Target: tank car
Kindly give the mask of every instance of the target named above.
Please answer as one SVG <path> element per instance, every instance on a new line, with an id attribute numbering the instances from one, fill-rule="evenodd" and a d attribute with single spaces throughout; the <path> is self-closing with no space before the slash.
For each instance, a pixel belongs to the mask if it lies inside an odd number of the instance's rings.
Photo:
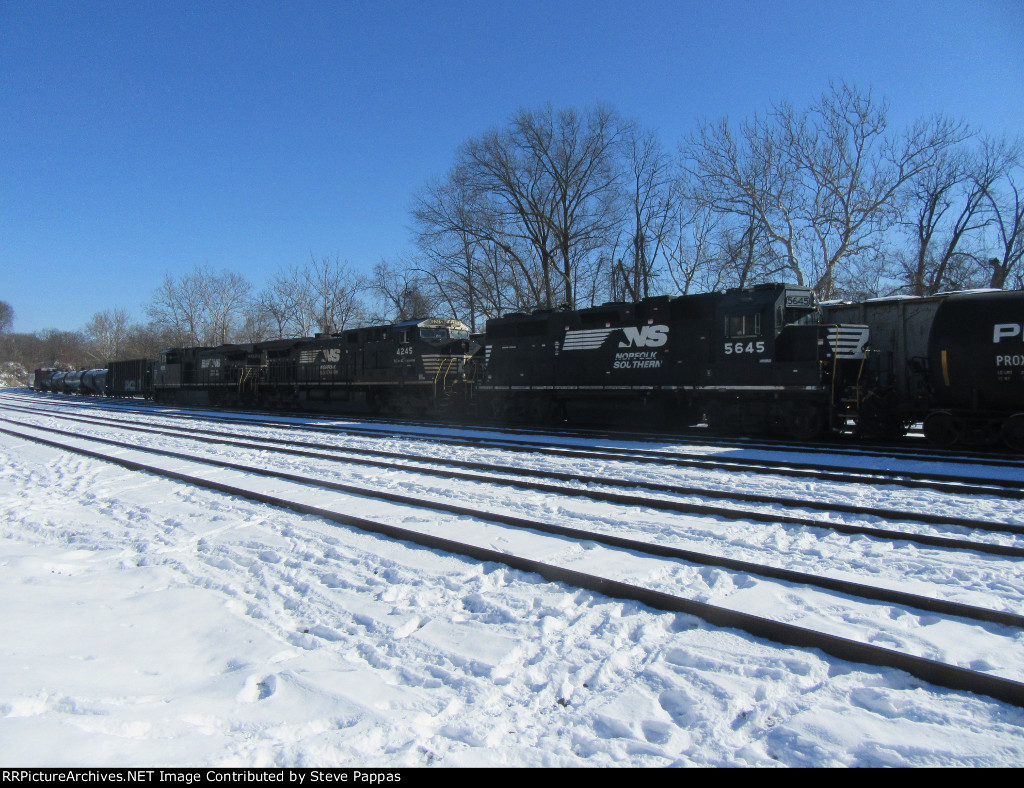
<path id="1" fill-rule="evenodd" d="M 107 369 L 92 369 L 84 371 L 81 380 L 82 392 L 96 396 L 105 395 L 105 384 L 107 373 Z"/>
<path id="2" fill-rule="evenodd" d="M 937 310 L 929 333 L 928 354 L 928 379 L 931 396 L 929 412 L 924 420 L 925 435 L 931 442 L 947 445 L 957 443 L 988 444 L 1003 440 L 1015 449 L 1024 450 L 1024 291 L 954 294 L 943 301 Z"/>
<path id="3" fill-rule="evenodd" d="M 926 297 L 876 299 L 857 304 L 826 304 L 826 313 L 836 320 L 858 320 L 870 325 L 870 342 L 860 394 L 857 422 L 864 434 L 902 435 L 910 424 L 922 422 L 926 438 L 935 445 L 989 445 L 1002 441 L 1016 449 L 1024 449 L 1024 291 L 991 291 L 942 294 Z"/>
<path id="4" fill-rule="evenodd" d="M 66 393 L 63 382 L 68 372 L 66 371 L 56 371 L 50 375 L 46 383 L 47 389 L 49 391 L 59 393 Z"/>
<path id="5" fill-rule="evenodd" d="M 611 303 L 589 309 L 515 314 L 488 321 L 485 337 L 485 376 L 478 385 L 481 401 L 495 418 L 532 421 L 540 419 L 602 420 L 611 415 L 646 418 L 660 424 L 695 424 L 705 419 L 713 429 L 747 433 L 775 432 L 806 440 L 843 424 L 860 371 L 868 329 L 862 325 L 824 325 L 813 290 L 793 285 L 773 284 L 692 296 L 647 298 L 637 303 Z"/>
<path id="6" fill-rule="evenodd" d="M 78 394 L 83 394 L 82 380 L 85 370 L 77 370 L 66 373 L 62 380 L 62 389 L 63 393 Z"/>

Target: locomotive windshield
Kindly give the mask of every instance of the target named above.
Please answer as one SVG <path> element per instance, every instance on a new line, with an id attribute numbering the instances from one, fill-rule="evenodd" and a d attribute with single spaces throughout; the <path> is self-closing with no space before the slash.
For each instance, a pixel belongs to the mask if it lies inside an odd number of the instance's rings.
<path id="1" fill-rule="evenodd" d="M 781 325 L 813 325 L 820 322 L 820 316 L 817 309 L 803 309 L 785 308 L 784 315 Z"/>
<path id="2" fill-rule="evenodd" d="M 419 328 L 419 335 L 421 339 L 430 340 L 464 339 L 468 340 L 470 336 L 468 329 L 442 328 Z"/>

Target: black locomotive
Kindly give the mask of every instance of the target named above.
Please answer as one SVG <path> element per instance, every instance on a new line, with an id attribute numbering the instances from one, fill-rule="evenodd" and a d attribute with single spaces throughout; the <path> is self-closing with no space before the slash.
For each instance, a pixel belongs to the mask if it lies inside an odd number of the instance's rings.
<path id="1" fill-rule="evenodd" d="M 150 369 L 151 381 L 140 381 L 141 368 L 134 374 L 133 385 L 145 384 L 158 402 L 193 405 L 274 408 L 306 408 L 319 411 L 352 410 L 422 413 L 444 410 L 471 393 L 466 381 L 476 346 L 471 342 L 468 327 L 460 321 L 434 318 L 352 330 L 330 335 L 256 343 L 165 350 Z"/>
<path id="2" fill-rule="evenodd" d="M 477 387 L 479 400 L 497 418 L 533 421 L 554 418 L 575 420 L 611 417 L 645 411 L 654 422 L 684 425 L 707 421 L 712 428 L 747 434 L 775 432 L 806 440 L 846 423 L 855 393 L 869 330 L 863 325 L 823 325 L 816 297 L 808 287 L 774 284 L 717 293 L 676 297 L 665 296 L 574 311 L 541 311 L 489 320 L 484 342 L 485 373 Z"/>
<path id="3" fill-rule="evenodd" d="M 425 414 L 475 414 L 500 421 L 597 423 L 645 420 L 653 425 L 680 426 L 705 422 L 713 429 L 740 434 L 778 433 L 802 440 L 845 429 L 869 437 L 899 437 L 914 423 L 922 421 L 927 438 L 938 445 L 1004 443 L 1024 451 L 1024 291 L 991 291 L 820 305 L 811 289 L 782 283 L 698 295 L 657 297 L 578 310 L 541 310 L 488 320 L 485 334 L 472 339 L 465 324 L 455 320 L 424 319 L 309 338 L 165 350 L 158 360 L 113 361 L 103 370 L 62 373 L 37 369 L 33 387 L 51 391 L 151 397 L 161 402 L 192 405 Z"/>

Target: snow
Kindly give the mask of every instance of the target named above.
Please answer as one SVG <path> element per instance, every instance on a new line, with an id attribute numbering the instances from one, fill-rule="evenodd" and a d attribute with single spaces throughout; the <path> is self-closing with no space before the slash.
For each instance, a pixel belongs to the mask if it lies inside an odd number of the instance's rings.
<path id="1" fill-rule="evenodd" d="M 931 686 L 902 672 L 856 664 L 541 579 L 532 574 L 383 538 L 319 518 L 180 483 L 0 433 L 0 734 L 0 765 L 9 766 L 836 766 L 1014 766 L 1024 762 L 1024 710 L 988 698 Z M 411 462 L 384 469 L 141 433 L 132 442 L 383 490 L 388 490 L 663 543 L 1022 613 L 1021 561 L 764 523 L 725 521 L 424 475 Z M 1008 628 L 947 619 L 724 571 L 617 554 L 597 545 L 520 532 L 451 515 L 207 468 L 207 473 L 347 513 L 553 561 L 710 602 L 844 634 L 1024 681 L 1024 637 Z M 308 433 L 299 419 L 286 431 L 255 417 L 249 426 L 222 425 L 188 413 L 194 427 L 269 439 L 298 438 L 352 452 L 368 448 L 560 470 L 577 469 L 590 475 L 837 501 L 865 500 L 903 511 L 954 513 L 1019 524 L 1024 504 L 1000 498 L 655 465 L 506 453 L 457 441 L 481 432 L 452 430 L 451 444 L 430 443 L 385 427 L 375 436 Z M 6 410 L 12 404 L 123 418 L 116 410 L 10 389 L 0 395 L 0 416 L 38 425 L 11 429 L 72 429 L 82 442 L 91 434 L 124 440 L 127 432 Z M 124 448 L 120 453 L 165 468 L 179 462 Z M 908 523 L 901 528 L 956 536 L 967 530 Z M 146 417 L 156 427 L 182 423 L 165 409 Z M 984 475 L 1020 479 L 1020 470 L 987 468 Z M 978 533 L 977 537 L 1018 545 L 1020 537 Z M 893 460 L 863 459 L 865 467 L 892 467 Z M 814 458 L 816 462 L 849 465 L 849 458 Z M 765 455 L 746 448 L 735 456 Z"/>

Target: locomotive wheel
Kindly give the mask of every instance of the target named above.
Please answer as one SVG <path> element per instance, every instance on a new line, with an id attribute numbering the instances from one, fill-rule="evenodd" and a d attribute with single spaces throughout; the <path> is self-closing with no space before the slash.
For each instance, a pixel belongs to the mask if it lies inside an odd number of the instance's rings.
<path id="1" fill-rule="evenodd" d="M 1007 421 L 1004 428 L 1004 441 L 1008 447 L 1017 451 L 1024 451 L 1024 413 L 1018 413 L 1011 416 Z"/>
<path id="2" fill-rule="evenodd" d="M 960 428 L 952 414 L 946 411 L 938 411 L 930 414 L 924 419 L 923 428 L 926 439 L 935 446 L 950 446 L 958 442 L 960 438 Z"/>
<path id="3" fill-rule="evenodd" d="M 803 441 L 816 439 L 822 435 L 825 427 L 825 420 L 820 408 L 815 406 L 808 406 L 804 407 L 794 407 L 791 411 L 787 420 L 787 426 L 789 434 L 792 438 Z"/>

